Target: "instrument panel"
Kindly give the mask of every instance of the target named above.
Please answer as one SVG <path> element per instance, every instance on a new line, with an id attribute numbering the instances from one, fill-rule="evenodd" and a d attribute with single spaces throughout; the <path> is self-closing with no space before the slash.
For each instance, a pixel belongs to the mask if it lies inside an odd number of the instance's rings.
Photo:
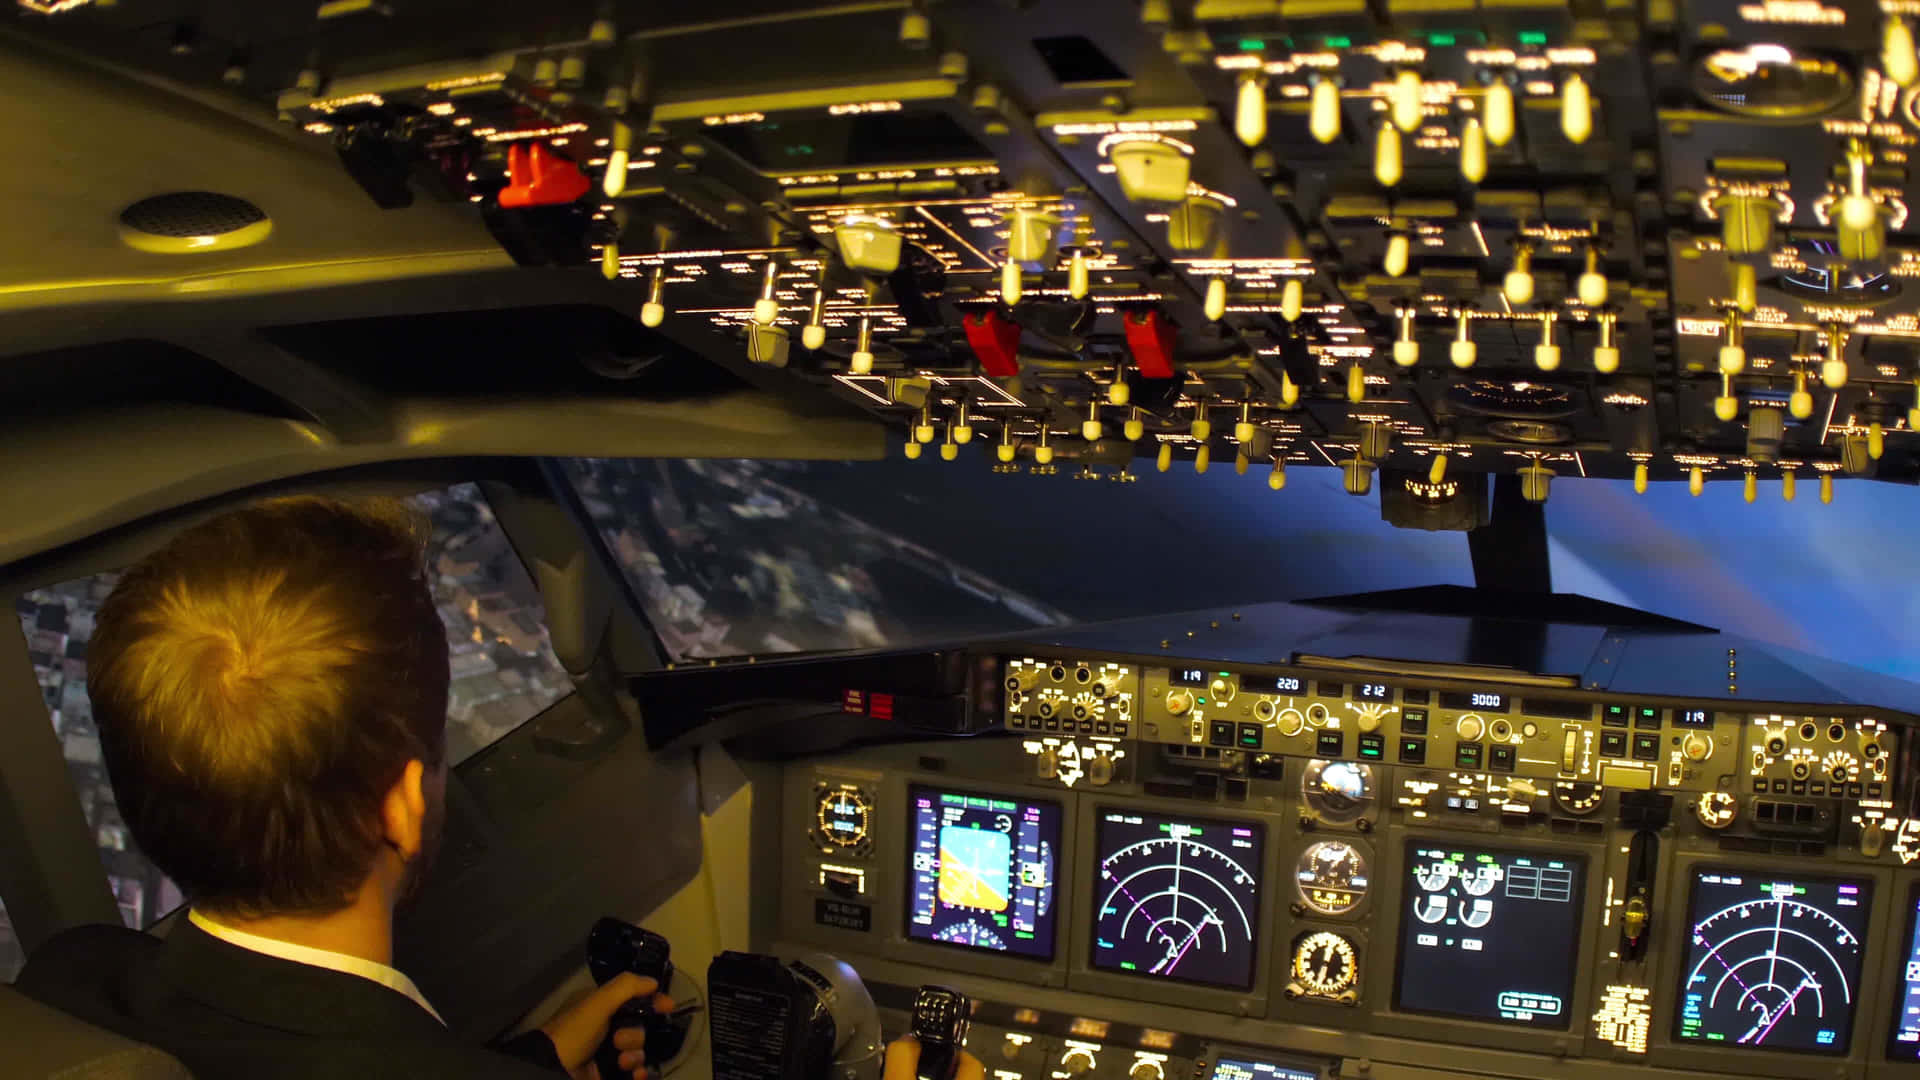
<path id="1" fill-rule="evenodd" d="M 1712 1074 L 1863 1075 L 1920 1064 L 1920 879 L 1920 840 L 1902 812 L 1904 713 L 1604 694 L 1574 687 L 1270 665 L 1151 663 L 1124 656 L 1003 654 L 997 730 L 937 756 L 876 748 L 790 767 L 789 799 L 858 791 L 871 804 L 872 838 L 856 884 L 826 876 L 830 852 L 809 837 L 788 862 L 796 892 L 782 904 L 781 934 L 831 948 L 860 967 L 940 976 L 1025 1015 L 976 1037 L 1016 1048 L 987 1067 L 996 1080 L 1095 1074 L 1140 1080 L 1171 1068 L 1236 1078 L 1348 1069 L 1356 1058 L 1426 1068 L 1438 1043 L 1461 1070 L 1533 1076 L 1544 1054 L 1573 1075 L 1631 1065 Z M 1169 1058 L 1158 1036 L 1187 1040 Z M 1259 1048 L 1237 1058 L 1214 1043 Z"/>

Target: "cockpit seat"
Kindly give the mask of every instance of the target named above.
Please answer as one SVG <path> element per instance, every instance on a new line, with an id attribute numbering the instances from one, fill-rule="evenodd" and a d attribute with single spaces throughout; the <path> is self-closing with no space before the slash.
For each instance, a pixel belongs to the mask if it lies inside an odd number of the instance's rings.
<path id="1" fill-rule="evenodd" d="M 176 1058 L 154 1047 L 128 1039 L 37 1002 L 6 985 L 0 984 L 0 1051 L 0 1073 L 23 1080 L 192 1080 L 191 1074 Z"/>

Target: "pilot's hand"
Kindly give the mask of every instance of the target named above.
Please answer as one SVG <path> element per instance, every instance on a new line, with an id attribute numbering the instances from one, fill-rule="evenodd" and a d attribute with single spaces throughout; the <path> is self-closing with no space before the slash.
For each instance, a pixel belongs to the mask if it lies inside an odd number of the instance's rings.
<path id="1" fill-rule="evenodd" d="M 886 1050 L 883 1080 L 915 1080 L 921 1049 L 919 1042 L 913 1035 L 909 1034 L 889 1044 Z M 958 1064 L 954 1080 L 984 1080 L 984 1069 L 982 1063 L 970 1053 L 963 1050 L 958 1054 Z"/>
<path id="2" fill-rule="evenodd" d="M 622 1005 L 635 998 L 651 997 L 655 1012 L 671 1012 L 675 1005 L 666 995 L 657 993 L 658 987 L 654 980 L 624 971 L 583 996 L 558 1012 L 540 1028 L 550 1039 L 560 1060 L 574 1080 L 622 1080 L 614 1077 L 602 1077 L 592 1059 L 596 1050 L 606 1034 L 613 1014 Z M 644 1030 L 637 1027 L 621 1028 L 614 1036 L 615 1044 L 620 1050 L 619 1065 L 637 1080 L 645 1077 Z"/>

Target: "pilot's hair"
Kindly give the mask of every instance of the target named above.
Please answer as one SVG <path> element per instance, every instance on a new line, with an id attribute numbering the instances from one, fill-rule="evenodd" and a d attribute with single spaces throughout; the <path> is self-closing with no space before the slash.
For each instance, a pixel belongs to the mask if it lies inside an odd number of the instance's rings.
<path id="1" fill-rule="evenodd" d="M 384 843 L 381 801 L 413 758 L 433 767 L 444 759 L 449 670 L 447 641 L 426 577 L 423 523 L 397 500 L 344 501 L 303 495 L 263 501 L 190 527 L 125 573 L 99 612 L 88 655 L 88 686 L 105 761 L 122 816 L 139 848 L 205 912 L 243 917 L 330 913 L 350 905 Z"/>

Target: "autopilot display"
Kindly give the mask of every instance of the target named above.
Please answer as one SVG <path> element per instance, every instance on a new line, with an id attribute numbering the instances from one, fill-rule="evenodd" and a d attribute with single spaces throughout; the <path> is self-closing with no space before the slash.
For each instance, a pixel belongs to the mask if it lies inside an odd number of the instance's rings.
<path id="1" fill-rule="evenodd" d="M 1908 894 L 1904 932 L 1901 941 L 1905 949 L 1901 983 L 1894 998 L 1897 1011 L 1889 1034 L 1887 1054 L 1891 1059 L 1913 1061 L 1920 1060 L 1920 886 L 1915 886 Z"/>
<path id="2" fill-rule="evenodd" d="M 1567 1029 L 1577 962 L 1586 865 L 1585 858 L 1448 845 L 1422 839 L 1409 841 L 1394 1008 L 1404 1011 L 1451 1015 L 1538 1028 Z"/>
<path id="3" fill-rule="evenodd" d="M 1315 1070 L 1247 1057 L 1223 1053 L 1215 1060 L 1210 1080 L 1318 1080 L 1320 1074 Z"/>
<path id="4" fill-rule="evenodd" d="M 1058 803 L 915 786 L 909 787 L 908 798 L 914 821 L 908 879 L 908 936 L 913 939 L 1046 960 L 1053 958 L 1056 914 L 1055 869 L 1059 850 L 1062 814 Z"/>
<path id="5" fill-rule="evenodd" d="M 1694 868 L 1688 912 L 1689 931 L 1674 1036 L 1683 1041 L 1837 1055 L 1848 1052 L 1871 904 L 1871 881 L 1762 871 Z"/>
<path id="6" fill-rule="evenodd" d="M 1254 983 L 1259 940 L 1263 829 L 1259 824 L 1110 809 L 1100 811 L 1096 832 L 1095 924 L 1091 963 L 1098 969 L 1248 991 Z"/>

